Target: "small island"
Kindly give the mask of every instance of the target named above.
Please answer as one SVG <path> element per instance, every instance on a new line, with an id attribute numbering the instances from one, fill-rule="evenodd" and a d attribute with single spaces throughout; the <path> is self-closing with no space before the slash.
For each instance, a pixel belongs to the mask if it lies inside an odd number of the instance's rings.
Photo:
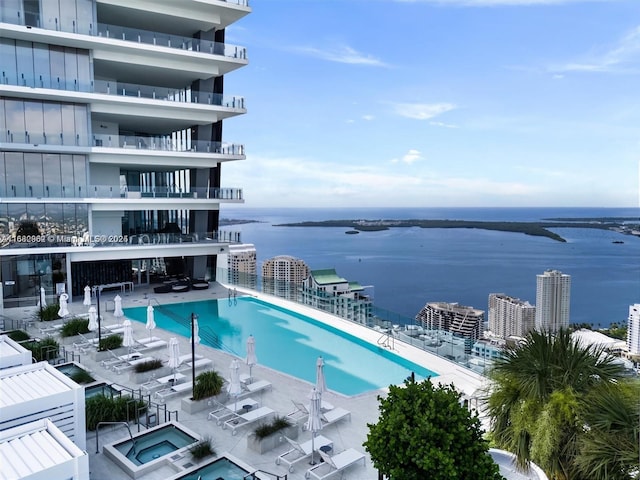
<path id="1" fill-rule="evenodd" d="M 546 237 L 559 242 L 566 242 L 565 238 L 547 229 L 552 228 L 583 228 L 613 230 L 618 231 L 626 219 L 611 219 L 608 223 L 595 222 L 590 219 L 574 219 L 561 221 L 525 222 L 470 221 L 464 220 L 426 220 L 412 219 L 410 220 L 340 220 L 310 221 L 295 223 L 279 224 L 273 226 L 298 227 L 338 227 L 352 229 L 344 233 L 350 234 L 354 231 L 369 232 L 387 230 L 391 228 L 415 227 L 426 228 L 467 228 L 497 231 L 520 233 L 528 235 Z"/>

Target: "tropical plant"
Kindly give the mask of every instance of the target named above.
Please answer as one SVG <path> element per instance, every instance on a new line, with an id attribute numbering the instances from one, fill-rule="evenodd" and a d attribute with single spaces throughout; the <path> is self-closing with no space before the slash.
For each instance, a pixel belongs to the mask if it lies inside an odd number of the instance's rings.
<path id="1" fill-rule="evenodd" d="M 20 342 L 26 340 L 30 338 L 29 334 L 21 330 L 15 330 L 7 333 L 8 337 L 10 338 L 16 342 Z"/>
<path id="2" fill-rule="evenodd" d="M 583 477 L 595 480 L 628 480 L 638 475 L 640 452 L 640 383 L 638 379 L 600 385 L 588 394 L 585 400 L 582 413 L 587 427 L 578 441 L 579 454 L 576 458 L 576 464 Z"/>
<path id="3" fill-rule="evenodd" d="M 87 384 L 95 381 L 91 374 L 85 370 L 82 369 L 75 371 L 71 374 L 70 373 L 70 378 L 75 382 L 79 384 Z"/>
<path id="4" fill-rule="evenodd" d="M 52 360 L 59 357 L 59 343 L 53 338 L 48 337 L 41 340 L 33 342 L 26 342 L 21 345 L 31 351 L 32 355 L 36 362 Z"/>
<path id="5" fill-rule="evenodd" d="M 496 445 L 515 454 L 519 466 L 526 469 L 531 460 L 544 469 L 551 480 L 568 480 L 580 478 L 576 461 L 580 453 L 580 438 L 585 433 L 586 424 L 582 414 L 587 396 L 597 388 L 622 379 L 623 368 L 600 348 L 584 346 L 572 338 L 569 330 L 562 329 L 555 333 L 534 331 L 529 334 L 523 343 L 506 351 L 504 357 L 497 360 L 489 373 L 492 382 L 489 388 L 487 402 L 488 413 L 491 419 L 491 436 Z"/>
<path id="6" fill-rule="evenodd" d="M 59 305 L 54 304 L 44 306 L 40 309 L 36 310 L 36 314 L 37 318 L 41 321 L 52 321 L 61 318 L 58 314 L 59 309 Z"/>
<path id="7" fill-rule="evenodd" d="M 98 348 L 99 351 L 103 351 L 116 349 L 122 346 L 123 339 L 120 335 L 116 334 L 112 334 L 100 340 Z"/>
<path id="8" fill-rule="evenodd" d="M 88 328 L 89 320 L 82 319 L 78 318 L 73 318 L 75 319 L 71 319 L 63 325 L 60 331 L 61 337 L 66 337 L 75 336 L 79 334 L 85 334 L 90 332 Z"/>
<path id="9" fill-rule="evenodd" d="M 387 397 L 378 396 L 380 416 L 377 424 L 368 424 L 369 432 L 363 445 L 370 455 L 374 466 L 382 474 L 393 480 L 445 480 L 456 479 L 475 480 L 502 479 L 499 468 L 488 454 L 488 442 L 483 438 L 480 422 L 477 415 L 461 404 L 461 394 L 452 386 L 434 386 L 429 379 L 417 383 L 412 378 L 405 380 L 404 386 L 390 385 Z"/>
<path id="10" fill-rule="evenodd" d="M 276 415 L 272 420 L 262 424 L 254 429 L 254 432 L 257 438 L 261 439 L 267 437 L 287 428 L 293 425 L 290 420 L 285 417 L 280 416 Z"/>
<path id="11" fill-rule="evenodd" d="M 198 461 L 210 455 L 215 455 L 215 451 L 212 445 L 211 437 L 205 437 L 199 441 L 189 448 L 189 452 L 194 460 Z"/>
<path id="12" fill-rule="evenodd" d="M 222 387 L 224 383 L 224 379 L 215 369 L 210 371 L 202 372 L 196 378 L 196 382 L 193 389 L 193 400 L 199 400 L 217 395 L 222 391 Z"/>
<path id="13" fill-rule="evenodd" d="M 141 373 L 161 368 L 163 365 L 162 360 L 154 358 L 141 363 L 136 364 L 134 367 L 135 373 Z"/>
<path id="14" fill-rule="evenodd" d="M 86 427 L 89 431 L 95 430 L 99 422 L 109 422 L 126 421 L 137 418 L 135 417 L 142 413 L 147 406 L 145 402 L 141 400 L 133 400 L 129 397 L 119 397 L 121 396 L 112 397 L 101 394 L 95 395 L 87 399 L 85 403 Z"/>

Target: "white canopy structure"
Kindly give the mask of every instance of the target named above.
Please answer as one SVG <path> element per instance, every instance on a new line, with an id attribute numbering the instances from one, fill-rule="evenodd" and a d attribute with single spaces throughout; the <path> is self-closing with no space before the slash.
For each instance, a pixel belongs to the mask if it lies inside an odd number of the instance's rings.
<path id="1" fill-rule="evenodd" d="M 0 369 L 3 369 L 23 365 L 28 365 L 32 363 L 32 353 L 21 345 L 13 340 L 8 335 L 0 335 Z"/>

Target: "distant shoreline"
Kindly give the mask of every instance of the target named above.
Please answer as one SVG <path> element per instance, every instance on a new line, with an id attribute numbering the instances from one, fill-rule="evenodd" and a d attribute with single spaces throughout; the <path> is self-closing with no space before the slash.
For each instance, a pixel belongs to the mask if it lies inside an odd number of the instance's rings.
<path id="1" fill-rule="evenodd" d="M 637 220 L 633 218 L 594 218 L 572 219 L 557 219 L 541 222 L 507 222 L 485 221 L 450 220 L 340 220 L 310 221 L 273 225 L 278 227 L 341 227 L 364 232 L 381 231 L 396 227 L 445 228 L 467 228 L 519 233 L 534 236 L 546 237 L 559 242 L 567 242 L 564 238 L 547 228 L 584 228 L 616 231 L 620 233 L 631 233 L 623 231 L 627 227 L 623 222 Z"/>

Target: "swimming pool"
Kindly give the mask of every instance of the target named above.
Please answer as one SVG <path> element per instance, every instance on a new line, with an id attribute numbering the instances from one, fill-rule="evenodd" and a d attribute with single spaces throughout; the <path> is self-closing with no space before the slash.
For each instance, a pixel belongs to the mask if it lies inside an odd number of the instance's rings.
<path id="1" fill-rule="evenodd" d="M 438 376 L 434 372 L 405 359 L 388 350 L 372 344 L 306 316 L 251 297 L 241 297 L 232 303 L 224 299 L 163 305 L 155 310 L 155 320 L 158 327 L 190 338 L 189 320 L 192 313 L 198 314 L 201 343 L 217 348 L 221 348 L 240 357 L 246 357 L 246 340 L 251 333 L 255 338 L 258 363 L 315 384 L 316 360 L 318 356 L 323 356 L 328 389 L 347 395 L 354 395 L 400 383 L 413 372 L 419 377 Z M 144 324 L 146 320 L 146 307 L 125 308 L 125 316 Z"/>
<path id="2" fill-rule="evenodd" d="M 249 473 L 251 472 L 242 468 L 226 457 L 223 457 L 205 466 L 192 471 L 186 475 L 178 477 L 179 480 L 217 480 L 221 478 L 225 480 L 244 480 Z"/>

